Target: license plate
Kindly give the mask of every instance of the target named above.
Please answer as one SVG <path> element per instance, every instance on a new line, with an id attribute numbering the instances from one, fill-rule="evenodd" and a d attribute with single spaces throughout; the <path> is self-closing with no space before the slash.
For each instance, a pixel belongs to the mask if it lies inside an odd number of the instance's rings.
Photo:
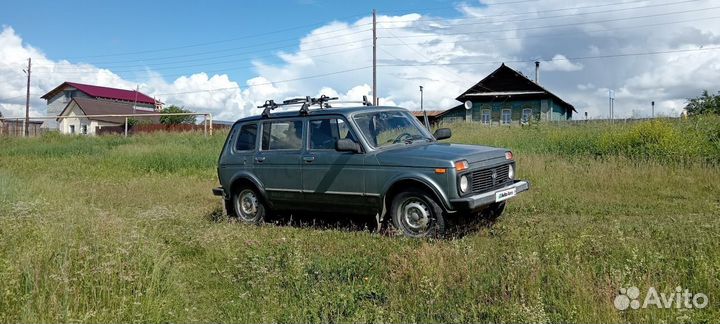
<path id="1" fill-rule="evenodd" d="M 516 194 L 516 188 L 513 188 L 505 190 L 497 192 L 496 192 L 495 196 L 496 198 L 496 202 L 504 201 L 505 200 L 515 196 Z"/>

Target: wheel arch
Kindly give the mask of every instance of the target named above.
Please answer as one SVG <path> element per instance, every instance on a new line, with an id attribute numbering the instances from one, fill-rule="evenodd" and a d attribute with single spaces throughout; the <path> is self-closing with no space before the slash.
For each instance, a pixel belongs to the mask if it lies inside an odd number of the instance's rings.
<path id="1" fill-rule="evenodd" d="M 438 203 L 443 210 L 443 212 L 447 212 L 451 210 L 448 198 L 444 194 L 439 185 L 430 179 L 420 176 L 405 175 L 388 182 L 381 198 L 383 210 L 388 210 L 394 196 L 410 187 L 417 188 L 426 192 L 436 199 Z"/>
<path id="2" fill-rule="evenodd" d="M 270 207 L 272 206 L 263 185 L 256 177 L 249 173 L 239 173 L 234 176 L 230 182 L 228 188 L 228 197 L 232 197 L 233 192 L 240 186 L 246 185 L 254 187 L 260 196 L 264 203 Z"/>

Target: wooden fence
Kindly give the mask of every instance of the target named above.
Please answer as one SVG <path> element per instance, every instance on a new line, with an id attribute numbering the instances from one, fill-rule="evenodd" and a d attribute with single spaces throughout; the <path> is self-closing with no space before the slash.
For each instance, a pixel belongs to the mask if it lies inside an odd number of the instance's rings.
<path id="1" fill-rule="evenodd" d="M 205 130 L 204 125 L 184 124 L 174 125 L 152 124 L 140 124 L 138 125 L 131 126 L 127 129 L 129 134 L 153 133 L 158 132 L 176 132 L 180 133 L 185 132 L 202 132 Z M 125 126 L 112 126 L 110 127 L 106 126 L 97 130 L 97 135 L 120 134 L 124 134 L 125 130 Z M 227 129 L 230 126 L 223 124 L 213 124 L 213 130 Z"/>

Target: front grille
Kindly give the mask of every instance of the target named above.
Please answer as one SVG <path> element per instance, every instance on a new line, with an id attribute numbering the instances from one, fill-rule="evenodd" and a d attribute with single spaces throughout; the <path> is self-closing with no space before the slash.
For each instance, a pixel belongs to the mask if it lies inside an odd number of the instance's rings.
<path id="1" fill-rule="evenodd" d="M 508 178 L 508 174 L 509 164 L 508 164 L 498 166 L 481 170 L 476 170 L 471 172 L 472 186 L 472 193 L 481 193 L 504 186 L 513 181 Z M 496 177 L 492 177 L 493 173 L 495 173 Z"/>

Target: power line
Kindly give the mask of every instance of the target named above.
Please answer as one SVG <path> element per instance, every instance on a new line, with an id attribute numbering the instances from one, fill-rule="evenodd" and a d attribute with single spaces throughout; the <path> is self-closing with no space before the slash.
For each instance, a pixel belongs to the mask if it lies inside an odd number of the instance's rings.
<path id="1" fill-rule="evenodd" d="M 166 62 L 151 64 L 129 65 L 110 67 L 104 67 L 110 69 L 114 69 L 124 67 L 132 68 L 134 67 L 139 68 L 117 71 L 113 71 L 117 73 L 141 71 L 145 70 L 149 67 L 170 65 L 170 67 L 164 68 L 153 68 L 156 70 L 168 70 L 198 66 L 214 65 L 237 62 L 238 60 L 211 62 L 188 65 L 176 65 L 180 63 L 195 62 L 198 60 L 186 60 L 182 61 Z M 585 22 L 559 25 L 511 29 L 512 30 L 521 30 L 556 27 L 561 26 L 589 24 L 596 22 Z M 326 46 L 322 46 L 314 48 L 304 49 L 304 51 L 310 51 L 334 47 L 342 45 L 351 44 L 364 41 L 365 40 L 353 41 Z M 643 18 L 647 17 L 672 14 L 670 13 L 662 13 L 660 14 L 648 15 L 636 17 L 630 17 L 611 19 L 611 21 Z M 94 71 L 94 68 L 74 68 L 69 71 L 86 70 Z M 429 37 L 432 35 L 410 35 L 403 38 L 416 37 Z M 214 57 L 218 58 L 238 56 L 242 54 L 233 54 Z M 479 32 L 471 32 L 467 34 L 474 34 L 494 32 L 500 32 L 498 31 L 481 31 Z M 265 51 L 269 49 L 263 49 L 255 51 L 247 51 L 245 55 L 252 53 Z M 457 35 L 461 34 L 441 34 L 432 36 Z M 53 70 L 59 72 L 67 71 L 61 68 Z M 401 36 L 393 36 L 393 38 L 400 40 Z M 270 49 L 285 48 L 285 45 L 281 47 L 275 47 Z M 698 11 L 696 10 L 687 10 L 682 12 Z M 266 57 L 275 56 L 275 54 L 263 56 Z M 508 29 L 500 31 L 510 31 Z M 383 39 L 388 37 L 379 37 Z"/>
<path id="2" fill-rule="evenodd" d="M 467 23 L 455 23 L 451 25 L 452 27 L 459 26 L 475 25 L 484 24 L 482 25 L 504 23 L 519 22 L 535 20 L 539 20 L 559 18 L 598 14 L 617 12 L 640 9 L 667 6 L 700 1 L 698 0 L 687 0 L 670 3 L 668 3 L 649 5 L 639 6 L 628 8 L 618 8 L 599 11 L 575 13 L 551 16 L 544 16 L 510 20 L 496 21 L 471 22 Z M 378 29 L 394 29 L 398 27 L 381 27 Z M 428 27 L 434 27 L 433 25 Z"/>
<path id="3" fill-rule="evenodd" d="M 248 85 L 245 87 L 249 88 L 266 85 L 271 85 L 279 83 L 285 83 L 290 82 L 310 79 L 339 74 L 351 72 L 370 68 L 373 66 L 364 66 L 350 69 L 331 72 L 327 73 L 312 75 L 308 76 L 282 80 L 272 81 L 265 82 Z M 157 96 L 176 95 L 183 94 L 187 94 L 207 92 L 211 92 L 229 90 L 235 90 L 243 88 L 239 86 L 235 86 L 233 87 L 220 88 L 212 89 L 198 90 L 181 92 L 167 93 L 163 93 L 155 94 Z"/>
<path id="4" fill-rule="evenodd" d="M 653 55 L 675 53 L 695 52 L 706 51 L 719 50 L 720 46 L 715 47 L 704 47 L 693 49 L 666 50 L 662 51 L 627 53 L 613 54 L 589 56 L 583 56 L 559 58 L 554 58 L 546 60 L 539 59 L 544 62 L 557 61 L 565 61 L 580 60 L 597 59 L 636 56 Z M 532 59 L 530 60 L 512 60 L 496 61 L 474 62 L 434 63 L 410 64 L 379 64 L 378 66 L 398 67 L 403 66 L 443 66 L 466 65 L 500 64 L 501 63 L 522 63 L 534 61 L 538 59 Z"/>
<path id="5" fill-rule="evenodd" d="M 197 59 L 193 60 L 189 60 L 145 65 L 134 65 L 124 66 L 129 69 L 114 70 L 115 73 L 145 71 L 147 68 L 156 67 L 152 70 L 169 70 L 183 68 L 203 66 L 231 63 L 242 61 L 246 61 L 249 56 L 247 54 L 259 52 L 264 52 L 265 50 L 259 51 L 252 51 L 236 55 L 235 54 L 218 57 L 215 58 L 232 57 L 238 56 L 242 59 L 237 59 L 221 61 L 208 62 L 193 64 L 178 64 L 181 63 L 186 63 L 197 62 Z M 89 71 L 94 71 L 97 69 L 109 69 L 122 68 L 123 66 L 110 67 L 104 66 L 102 67 L 81 67 L 69 69 L 53 69 L 53 72 L 74 72 L 81 73 L 82 70 Z M 332 48 L 343 45 L 349 45 L 360 44 L 371 39 L 363 39 L 361 40 L 353 41 L 318 47 L 306 49 L 302 49 L 305 51 L 314 51 L 316 50 Z M 344 50 L 308 56 L 309 57 L 318 57 L 355 50 L 364 47 L 359 47 Z M 269 55 L 256 56 L 252 58 L 275 57 L 278 55 L 276 54 L 267 54 Z M 168 67 L 161 67 L 157 68 L 156 66 L 164 66 L 169 65 Z"/>
<path id="6" fill-rule="evenodd" d="M 398 37 L 405 38 L 433 37 L 442 36 L 464 35 L 475 34 L 496 33 L 500 32 L 517 31 L 532 30 L 549 28 L 562 27 L 576 26 L 580 25 L 629 20 L 647 18 L 672 15 L 695 12 L 711 10 L 720 8 L 720 6 L 716 6 L 714 7 L 688 10 L 655 14 L 646 15 L 640 16 L 617 18 L 584 22 L 539 26 L 499 30 L 485 31 L 470 32 L 456 33 L 449 33 L 426 35 L 414 35 L 400 36 Z"/>
<path id="7" fill-rule="evenodd" d="M 540 0 L 518 0 L 516 1 L 512 1 L 492 3 L 483 3 L 488 7 L 492 6 L 507 5 L 532 2 L 537 2 Z M 422 11 L 432 11 L 437 10 L 456 9 L 456 7 L 446 6 L 441 7 L 419 8 L 412 9 L 417 12 Z M 390 9 L 391 10 L 381 10 L 384 12 L 395 13 L 399 12 L 403 12 L 405 10 L 398 9 L 394 10 Z"/>
<path id="8" fill-rule="evenodd" d="M 248 35 L 227 39 L 219 40 L 208 42 L 185 45 L 180 46 L 146 50 L 130 52 L 83 56 L 70 57 L 66 59 L 90 58 L 103 57 L 110 57 L 131 55 L 144 54 L 148 53 L 190 48 L 195 47 L 199 47 L 216 44 L 251 38 L 255 38 L 268 35 L 291 31 L 301 28 L 327 24 L 327 21 L 313 23 L 295 26 L 272 31 L 261 33 Z M 344 16 L 337 19 L 344 19 L 364 16 L 364 14 L 356 14 L 354 15 Z M 341 30 L 337 30 L 333 31 L 327 31 L 315 34 L 317 35 L 333 33 Z M 370 24 L 363 24 L 355 26 L 356 27 L 364 26 Z"/>
<path id="9" fill-rule="evenodd" d="M 272 41 L 258 44 L 251 46 L 236 47 L 203 52 L 170 56 L 164 57 L 159 57 L 140 59 L 117 61 L 98 62 L 88 63 L 87 64 L 108 66 L 113 67 L 125 67 L 146 66 L 150 64 L 134 65 L 116 65 L 113 63 L 125 63 L 143 61 L 162 60 L 178 58 L 182 58 L 200 56 L 208 54 L 212 54 L 237 50 L 245 50 L 249 48 L 255 48 L 260 46 L 258 45 L 268 45 L 277 44 L 277 41 Z M 297 39 L 287 39 L 286 42 L 292 41 L 292 44 L 288 45 L 268 47 L 252 51 L 243 51 L 243 53 L 236 53 L 204 58 L 205 59 L 212 59 L 229 57 L 253 53 L 263 52 L 269 50 L 283 49 L 295 47 L 297 44 Z M 370 28 L 361 30 L 333 37 L 307 41 L 302 43 L 305 44 L 321 42 L 325 42 L 336 39 L 340 37 L 352 35 L 370 31 Z M 315 48 L 305 49 L 308 50 L 313 50 L 327 48 L 340 45 L 349 44 L 353 42 L 345 42 L 347 43 L 335 44 L 328 46 L 323 46 Z M 188 60 L 184 61 L 179 61 L 152 63 L 156 65 L 187 62 Z M 188 61 L 191 62 L 195 62 L 198 58 Z"/>
<path id="10" fill-rule="evenodd" d="M 430 61 L 433 60 L 423 53 L 410 46 L 400 39 L 396 39 L 399 41 L 408 48 L 412 50 L 421 56 Z M 467 80 L 464 80 L 460 79 L 455 71 L 451 71 L 447 68 L 443 66 L 441 66 L 442 69 L 449 73 L 450 76 L 452 76 L 456 77 L 454 81 L 467 82 Z M 385 53 L 393 57 L 398 60 L 401 60 L 393 54 L 389 52 L 382 49 Z M 396 36 L 389 31 L 388 32 L 391 36 L 396 38 Z M 492 91 L 492 90 L 485 88 L 488 90 Z"/>
<path id="11" fill-rule="evenodd" d="M 668 25 L 709 20 L 720 19 L 720 16 L 714 16 L 710 17 L 696 18 L 682 20 L 665 22 L 650 24 L 626 26 L 622 27 L 597 29 L 598 30 L 583 30 L 583 33 L 596 33 L 621 30 L 636 29 L 651 27 L 664 26 Z M 574 32 L 572 33 L 567 33 L 547 35 L 528 35 L 512 37 L 496 38 L 468 39 L 463 39 L 463 43 L 488 42 L 505 40 L 526 39 L 532 38 L 539 39 L 561 38 L 567 36 L 574 36 L 583 37 L 586 35 Z M 383 44 L 383 46 L 393 46 L 416 45 L 422 45 L 427 43 L 423 40 L 422 42 L 397 44 L 398 43 Z"/>
<path id="12" fill-rule="evenodd" d="M 18 95 L 20 96 L 8 97 L 4 98 L 0 98 L 0 101 L 8 101 L 16 99 L 24 98 L 27 96 L 25 95 Z"/>
<path id="13" fill-rule="evenodd" d="M 563 11 L 583 9 L 597 8 L 615 6 L 626 5 L 636 3 L 643 3 L 648 2 L 645 0 L 639 0 L 635 1 L 610 3 L 590 5 L 586 6 L 570 7 L 551 9 L 508 13 L 504 14 L 486 15 L 478 17 L 457 18 L 454 20 L 475 20 L 500 17 L 517 16 Z M 379 22 L 383 24 L 402 22 L 422 22 L 445 21 L 452 20 L 447 18 L 419 18 L 421 19 L 409 20 L 394 20 L 390 22 Z M 692 0 L 696 2 L 701 0 Z"/>
<path id="14" fill-rule="evenodd" d="M 89 64 L 96 65 L 113 65 L 117 63 L 132 63 L 140 61 L 151 61 L 200 56 L 208 54 L 215 54 L 221 52 L 226 52 L 241 49 L 255 48 L 264 45 L 275 44 L 286 41 L 294 43 L 292 45 L 271 48 L 273 49 L 293 47 L 298 39 L 294 38 L 254 44 L 255 45 L 240 47 L 235 47 L 210 51 L 187 54 L 170 56 L 144 58 L 140 59 L 134 59 L 115 61 L 111 61 L 89 62 Z M 225 42 L 230 40 L 217 41 L 195 44 L 179 46 L 165 49 L 142 51 L 132 53 L 142 53 L 177 49 L 210 45 Z M 361 30 L 337 35 L 328 38 L 312 39 L 304 42 L 304 44 L 324 41 L 365 32 L 372 29 Z M 313 33 L 313 36 L 328 34 L 347 31 L 349 28 L 342 28 L 342 29 Z M 120 67 L 143 66 L 147 66 L 148 64 L 132 65 L 115 66 L 114 68 Z M 205 59 L 212 59 L 233 56 L 234 54 L 221 56 L 209 57 Z M 359 27 L 369 25 L 372 23 L 367 23 L 350 27 Z M 514 3 L 531 2 L 533 1 L 517 1 L 508 3 Z M 263 33 L 258 35 L 263 35 L 277 32 L 273 32 Z M 129 53 L 120 53 L 116 55 L 123 55 Z M 691 1 L 699 1 L 697 0 L 687 0 L 684 2 Z M 165 64 L 171 64 L 174 62 L 168 62 Z M 532 19 L 543 19 L 541 17 Z M 383 24 L 388 22 L 379 22 Z M 559 10 L 567 10 L 565 9 L 556 9 Z M 599 7 L 597 6 L 589 6 L 592 7 Z M 252 35 L 253 37 L 257 35 Z"/>

